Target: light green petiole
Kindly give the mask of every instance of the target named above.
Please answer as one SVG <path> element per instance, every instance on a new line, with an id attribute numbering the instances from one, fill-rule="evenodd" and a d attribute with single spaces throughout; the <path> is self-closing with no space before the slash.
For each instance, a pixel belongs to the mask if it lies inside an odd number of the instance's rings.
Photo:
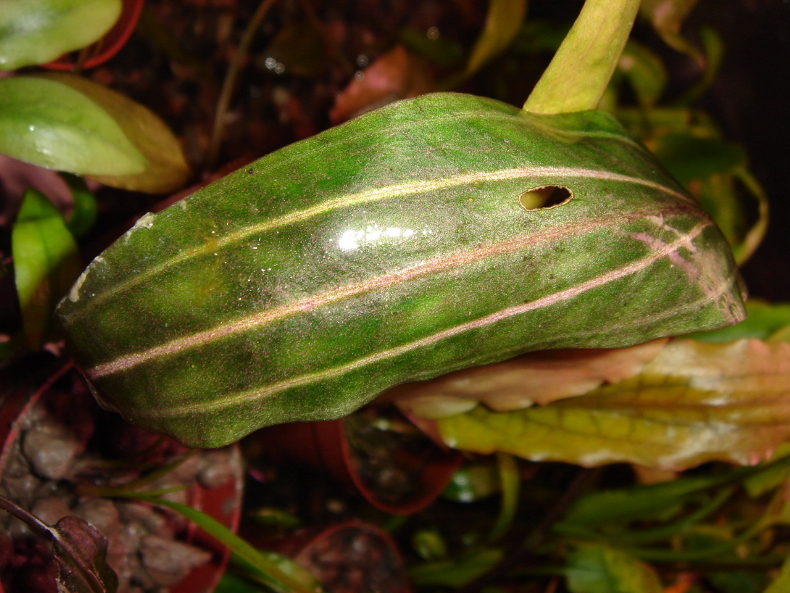
<path id="1" fill-rule="evenodd" d="M 639 5 L 639 0 L 586 0 L 580 14 L 549 65 L 523 106 L 524 111 L 548 114 L 566 113 L 596 109 L 608 85 L 632 28 Z"/>

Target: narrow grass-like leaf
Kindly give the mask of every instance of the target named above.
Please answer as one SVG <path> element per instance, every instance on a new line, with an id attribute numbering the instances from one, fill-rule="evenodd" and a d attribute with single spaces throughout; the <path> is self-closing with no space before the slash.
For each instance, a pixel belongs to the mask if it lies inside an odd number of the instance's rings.
<path id="1" fill-rule="evenodd" d="M 608 114 L 596 111 L 540 117 L 489 99 L 439 92 L 390 105 L 267 156 L 196 193 L 159 214 L 146 216 L 90 265 L 58 308 L 74 354 L 99 395 L 131 420 L 198 446 L 220 446 L 266 424 L 342 417 L 394 385 L 506 359 L 527 351 L 561 348 L 613 348 L 734 323 L 743 317 L 738 275 L 723 237 L 707 215 Z"/>
<path id="2" fill-rule="evenodd" d="M 41 64 L 58 58 L 61 54 L 84 47 L 98 40 L 108 31 L 119 17 L 122 4 L 121 0 L 3 0 L 0 12 L 0 70 L 12 70 L 27 66 Z"/>
<path id="3" fill-rule="evenodd" d="M 292 593 L 316 593 L 319 589 L 312 586 L 308 586 L 284 572 L 277 562 L 269 558 L 254 548 L 247 542 L 238 536 L 217 520 L 203 512 L 181 503 L 162 498 L 151 496 L 147 496 L 143 493 L 136 494 L 130 493 L 129 497 L 147 500 L 153 504 L 164 506 L 176 511 L 197 525 L 227 547 L 242 560 L 260 572 L 275 590 Z M 300 573 L 298 569 L 294 571 Z"/>
<path id="4" fill-rule="evenodd" d="M 455 589 L 460 588 L 474 581 L 491 570 L 504 559 L 504 552 L 498 548 L 473 549 L 456 559 L 426 563 L 414 566 L 409 573 L 414 584 L 419 587 L 449 587 Z"/>

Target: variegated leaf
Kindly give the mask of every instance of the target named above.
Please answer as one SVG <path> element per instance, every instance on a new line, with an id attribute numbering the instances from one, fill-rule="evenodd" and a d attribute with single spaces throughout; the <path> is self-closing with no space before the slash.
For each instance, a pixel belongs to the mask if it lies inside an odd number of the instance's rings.
<path id="1" fill-rule="evenodd" d="M 90 265 L 58 308 L 73 352 L 102 400 L 139 424 L 171 434 L 192 445 L 220 446 L 261 426 L 296 420 L 336 418 L 348 414 L 394 384 L 429 378 L 470 366 L 500 361 L 526 351 L 574 347 L 623 347 L 665 336 L 725 326 L 743 318 L 743 308 L 734 265 L 725 241 L 713 222 L 609 114 L 594 111 L 547 116 L 530 114 L 493 100 L 441 92 L 393 104 L 267 156 L 201 190 L 158 215 L 148 215 Z"/>

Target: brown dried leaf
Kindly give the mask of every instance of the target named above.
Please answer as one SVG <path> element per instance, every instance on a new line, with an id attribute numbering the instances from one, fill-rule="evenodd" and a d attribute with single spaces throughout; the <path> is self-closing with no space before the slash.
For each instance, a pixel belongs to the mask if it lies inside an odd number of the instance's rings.
<path id="1" fill-rule="evenodd" d="M 58 521 L 54 527 L 48 528 L 52 535 L 59 572 L 58 581 L 59 590 L 68 591 L 72 593 L 114 593 L 118 587 L 118 577 L 107 562 L 108 541 L 98 530 L 84 520 L 74 516 L 67 516 Z"/>

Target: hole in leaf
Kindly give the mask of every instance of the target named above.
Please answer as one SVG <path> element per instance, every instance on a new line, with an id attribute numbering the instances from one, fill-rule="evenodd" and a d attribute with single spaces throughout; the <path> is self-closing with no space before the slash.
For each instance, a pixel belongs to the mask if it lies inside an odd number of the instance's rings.
<path id="1" fill-rule="evenodd" d="M 521 194 L 519 200 L 520 204 L 528 211 L 551 209 L 566 204 L 571 201 L 573 197 L 573 193 L 567 186 L 547 185 L 530 189 Z"/>

